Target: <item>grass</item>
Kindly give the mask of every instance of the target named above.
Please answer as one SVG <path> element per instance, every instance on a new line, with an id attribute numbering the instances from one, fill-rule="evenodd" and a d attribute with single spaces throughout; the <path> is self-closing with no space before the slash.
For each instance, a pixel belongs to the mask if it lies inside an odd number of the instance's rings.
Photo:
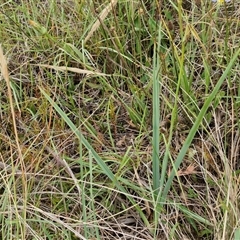
<path id="1" fill-rule="evenodd" d="M 1 65 L 0 115 L 2 126 L 0 133 L 0 148 L 1 208 L 0 221 L 2 238 L 9 239 L 176 239 L 239 239 L 239 128 L 240 88 L 239 79 L 239 1 L 219 5 L 206 1 L 99 1 L 42 1 L 22 0 L 17 3 L 10 1 L 0 3 Z"/>

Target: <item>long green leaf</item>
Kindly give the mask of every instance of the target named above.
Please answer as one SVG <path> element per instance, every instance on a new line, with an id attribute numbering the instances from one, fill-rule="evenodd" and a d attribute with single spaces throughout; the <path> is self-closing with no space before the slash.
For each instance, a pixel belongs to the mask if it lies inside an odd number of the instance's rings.
<path id="1" fill-rule="evenodd" d="M 163 192 L 162 199 L 166 199 L 166 197 L 171 187 L 172 182 L 174 178 L 176 175 L 177 170 L 182 162 L 186 154 L 199 127 L 207 111 L 213 100 L 217 94 L 221 86 L 231 70 L 240 53 L 240 49 L 238 49 L 238 50 L 233 56 L 231 60 L 226 69 L 220 78 L 212 92 L 206 100 L 200 112 L 185 141 L 184 144 L 181 149 L 175 162 L 172 170 L 169 177 Z"/>
<path id="2" fill-rule="evenodd" d="M 154 44 L 153 68 L 153 96 L 152 100 L 153 106 L 153 143 L 152 141 L 153 146 L 152 161 L 153 183 L 153 189 L 155 193 L 155 197 L 159 191 L 160 183 L 160 169 L 159 150 L 159 131 L 160 125 L 159 127 L 160 115 L 160 102 L 159 98 L 160 94 L 160 84 L 159 80 L 160 72 L 160 61 L 159 56 L 161 40 L 161 31 L 162 31 L 161 27 L 161 23 L 159 23 L 159 25 L 158 42 Z"/>
<path id="3" fill-rule="evenodd" d="M 119 191 L 126 194 L 126 196 L 136 209 L 139 213 L 146 226 L 149 226 L 149 223 L 145 215 L 141 209 L 128 192 L 124 187 L 120 184 L 115 176 L 106 164 L 97 153 L 75 125 L 74 124 L 62 110 L 53 100 L 40 86 L 39 88 L 40 90 L 45 97 L 55 109 L 64 120 L 70 128 L 76 135 L 79 139 L 92 155 L 108 178 L 111 179 L 114 184 L 115 184 Z"/>
<path id="4" fill-rule="evenodd" d="M 240 228 L 239 228 L 235 230 L 234 236 L 234 240 L 239 240 L 240 238 Z"/>
<path id="5" fill-rule="evenodd" d="M 106 164 L 97 153 L 86 139 L 74 124 L 62 110 L 52 99 L 41 87 L 40 90 L 42 93 L 51 104 L 64 120 L 67 124 L 80 140 L 86 148 L 90 151 L 100 167 L 103 171 L 108 177 L 110 179 L 115 183 L 119 190 L 126 192 L 126 190 L 120 185 L 119 184 L 115 176 Z"/>

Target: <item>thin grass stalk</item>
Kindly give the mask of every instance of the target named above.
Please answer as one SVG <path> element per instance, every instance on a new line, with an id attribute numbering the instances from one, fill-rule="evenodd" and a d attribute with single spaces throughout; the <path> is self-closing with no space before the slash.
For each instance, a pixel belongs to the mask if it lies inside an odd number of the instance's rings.
<path id="1" fill-rule="evenodd" d="M 3 53 L 2 47 L 0 44 L 0 70 L 5 81 L 7 86 L 7 95 L 6 95 L 9 100 L 10 107 L 12 120 L 13 130 L 17 147 L 18 153 L 18 158 L 17 163 L 14 163 L 15 159 L 11 158 L 12 160 L 12 164 L 13 178 L 14 180 L 14 175 L 16 171 L 15 166 L 19 164 L 21 168 L 22 172 L 21 181 L 22 179 L 23 200 L 23 204 L 24 208 L 20 215 L 18 212 L 17 201 L 17 195 L 15 183 L 14 184 L 14 198 L 13 196 L 14 201 L 14 205 L 16 212 L 16 217 L 17 215 L 20 230 L 21 238 L 25 239 L 26 233 L 26 228 L 25 224 L 21 222 L 20 218 L 22 217 L 22 222 L 26 221 L 26 201 L 28 193 L 27 192 L 27 185 L 25 172 L 26 172 L 25 168 L 24 159 L 22 153 L 22 149 L 19 138 L 18 133 L 16 117 L 14 105 L 14 101 L 10 78 L 8 70 L 8 67 L 6 58 Z"/>
<path id="2" fill-rule="evenodd" d="M 94 192 L 93 188 L 94 184 L 93 167 L 93 159 L 92 154 L 93 153 L 89 152 L 89 161 L 90 169 L 89 173 L 90 177 L 90 198 L 91 200 L 89 206 L 93 213 L 97 212 L 94 205 L 94 201 L 95 197 L 94 196 Z M 91 235 L 89 234 L 92 233 L 93 235 L 92 231 L 94 232 L 94 236 L 96 236 L 98 240 L 99 238 L 100 240 L 100 236 L 98 227 L 97 226 L 92 229 L 89 226 L 88 228 L 88 232 L 87 230 L 86 235 L 85 237 L 89 239 Z M 97 220 L 96 213 L 95 215 L 94 213 L 93 218 L 94 219 L 89 219 L 89 221 L 95 220 L 93 221 L 97 222 Z"/>

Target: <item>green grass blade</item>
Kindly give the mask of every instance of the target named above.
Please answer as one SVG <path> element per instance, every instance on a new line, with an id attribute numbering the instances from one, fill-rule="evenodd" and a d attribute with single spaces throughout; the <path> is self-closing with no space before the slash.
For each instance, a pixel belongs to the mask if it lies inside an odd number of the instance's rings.
<path id="1" fill-rule="evenodd" d="M 100 167 L 109 179 L 115 184 L 119 191 L 126 194 L 126 196 L 132 204 L 136 209 L 144 222 L 149 227 L 149 223 L 145 215 L 141 209 L 128 192 L 124 187 L 120 184 L 115 176 L 106 164 L 93 148 L 87 140 L 82 134 L 79 130 L 74 124 L 62 110 L 53 100 L 41 87 L 39 87 L 40 91 L 55 109 L 67 124 L 70 128 L 76 135 L 79 139 L 92 155 L 97 162 Z"/>
<path id="2" fill-rule="evenodd" d="M 152 160 L 153 166 L 152 164 L 153 180 L 153 190 L 155 191 L 156 195 L 159 190 L 160 184 L 160 169 L 159 150 L 159 134 L 160 134 L 159 130 L 160 126 L 159 127 L 160 121 L 160 98 L 159 100 L 160 92 L 160 85 L 159 81 L 160 69 L 160 62 L 159 55 L 161 40 L 161 23 L 159 23 L 159 26 L 158 41 L 154 46 L 153 67 L 153 100 L 152 98 L 153 106 L 153 147 Z"/>
<path id="3" fill-rule="evenodd" d="M 126 192 L 126 191 L 123 187 L 119 185 L 115 176 L 105 163 L 96 152 L 90 144 L 85 138 L 74 124 L 62 110 L 42 88 L 40 88 L 40 90 L 45 97 L 51 104 L 64 120 L 71 129 L 81 141 L 86 148 L 90 151 L 100 167 L 103 171 L 108 177 L 110 179 L 115 183 L 119 190 Z"/>
<path id="4" fill-rule="evenodd" d="M 239 228 L 235 230 L 234 239 L 235 240 L 239 240 L 240 238 L 240 228 Z"/>
<path id="5" fill-rule="evenodd" d="M 165 187 L 163 191 L 163 199 L 165 199 L 171 187 L 172 182 L 180 165 L 183 160 L 186 153 L 189 148 L 194 137 L 204 117 L 208 109 L 218 92 L 221 86 L 226 78 L 230 72 L 232 68 L 240 53 L 240 49 L 238 49 L 238 50 L 234 55 L 228 65 L 226 69 L 220 78 L 212 92 L 206 100 L 197 118 L 188 135 L 186 140 L 179 153 L 175 163 L 169 177 Z"/>

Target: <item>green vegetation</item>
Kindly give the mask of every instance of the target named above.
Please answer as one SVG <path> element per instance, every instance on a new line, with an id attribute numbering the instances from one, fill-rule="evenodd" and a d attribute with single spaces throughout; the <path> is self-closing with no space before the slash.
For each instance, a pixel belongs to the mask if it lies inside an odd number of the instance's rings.
<path id="1" fill-rule="evenodd" d="M 206 0 L 202 1 L 133 0 L 91 1 L 24 0 L 16 1 L 0 1 L 0 30 L 1 40 L 0 63 L 1 67 L 0 110 L 1 127 L 0 132 L 0 219 L 1 239 L 45 239 L 49 240 L 62 239 L 143 239 L 181 239 L 238 240 L 240 235 L 240 186 L 240 134 L 239 130 L 240 124 L 240 50 L 239 45 L 240 37 L 239 0 L 219 5 Z"/>

